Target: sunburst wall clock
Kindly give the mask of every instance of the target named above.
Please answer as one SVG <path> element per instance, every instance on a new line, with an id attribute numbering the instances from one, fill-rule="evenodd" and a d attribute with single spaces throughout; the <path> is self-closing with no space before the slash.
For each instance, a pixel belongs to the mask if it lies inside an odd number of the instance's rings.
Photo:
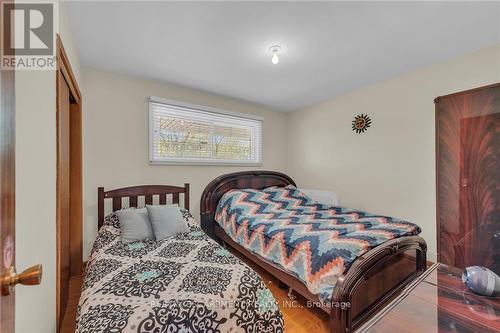
<path id="1" fill-rule="evenodd" d="M 352 122 L 352 130 L 359 134 L 364 132 L 370 127 L 371 123 L 371 119 L 367 115 L 361 114 L 362 115 L 357 115 Z"/>

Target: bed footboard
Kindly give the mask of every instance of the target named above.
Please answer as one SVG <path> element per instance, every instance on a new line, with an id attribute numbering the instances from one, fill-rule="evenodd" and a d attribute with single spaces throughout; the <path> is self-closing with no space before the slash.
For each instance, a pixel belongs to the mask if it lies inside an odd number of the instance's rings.
<path id="1" fill-rule="evenodd" d="M 390 301 L 396 297 L 403 289 L 426 270 L 426 256 L 427 246 L 423 238 L 416 236 L 409 236 L 391 240 L 369 251 L 357 259 L 345 274 L 340 277 L 333 292 L 330 316 L 330 329 L 331 333 L 352 332 Z"/>

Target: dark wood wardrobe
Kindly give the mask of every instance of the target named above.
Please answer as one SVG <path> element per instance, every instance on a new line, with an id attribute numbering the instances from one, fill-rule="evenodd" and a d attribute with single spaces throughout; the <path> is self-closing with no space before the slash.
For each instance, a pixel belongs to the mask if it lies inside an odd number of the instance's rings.
<path id="1" fill-rule="evenodd" d="M 473 265 L 485 266 L 500 275 L 500 83 L 497 84 L 435 98 L 436 114 L 437 195 L 437 239 L 439 262 L 462 268 Z"/>

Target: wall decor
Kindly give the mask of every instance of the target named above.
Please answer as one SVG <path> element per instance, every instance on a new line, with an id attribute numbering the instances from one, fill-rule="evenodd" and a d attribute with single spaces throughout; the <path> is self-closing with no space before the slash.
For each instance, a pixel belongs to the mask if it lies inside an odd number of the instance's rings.
<path id="1" fill-rule="evenodd" d="M 362 115 L 357 115 L 352 122 L 352 130 L 359 134 L 367 130 L 367 128 L 371 126 L 371 121 L 370 117 L 367 116 L 369 115 L 360 114 Z"/>

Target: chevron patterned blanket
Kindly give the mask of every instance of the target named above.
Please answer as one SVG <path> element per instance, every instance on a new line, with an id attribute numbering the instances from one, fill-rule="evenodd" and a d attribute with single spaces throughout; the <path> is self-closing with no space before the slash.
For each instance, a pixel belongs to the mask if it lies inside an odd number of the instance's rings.
<path id="1" fill-rule="evenodd" d="M 308 288 L 312 293 L 318 295 L 321 301 L 326 302 L 330 300 L 338 277 L 348 269 L 354 260 L 369 250 L 393 238 L 418 234 L 422 231 L 417 225 L 393 218 L 342 207 L 334 207 L 315 202 L 293 186 L 272 187 L 261 190 L 247 189 L 230 191 L 224 194 L 218 205 L 215 218 L 230 237 L 250 251 L 276 264 L 283 269 L 297 276 Z"/>

